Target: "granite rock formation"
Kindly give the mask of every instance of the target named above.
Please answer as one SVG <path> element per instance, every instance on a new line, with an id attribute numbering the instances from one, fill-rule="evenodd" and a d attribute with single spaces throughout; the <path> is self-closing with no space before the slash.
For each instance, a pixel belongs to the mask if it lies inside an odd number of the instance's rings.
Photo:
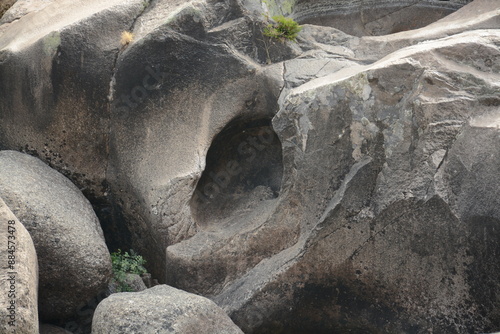
<path id="1" fill-rule="evenodd" d="M 126 2 L 89 0 L 84 5 L 65 0 L 0 26 L 0 121 L 0 147 L 26 151 L 41 158 L 74 181 L 95 206 L 110 248 L 129 246 L 145 255 L 154 277 L 178 288 L 208 296 L 224 309 L 245 333 L 358 331 L 423 333 L 428 331 L 454 333 L 500 330 L 498 264 L 499 152 L 500 13 L 497 0 L 305 1 L 238 1 L 234 0 Z M 281 12 L 305 24 L 296 44 L 275 42 L 261 34 L 267 17 Z M 120 33 L 125 30 L 135 33 L 133 42 L 120 46 Z"/>
<path id="2" fill-rule="evenodd" d="M 63 328 L 48 324 L 41 324 L 40 327 L 40 334 L 70 334 L 72 333 L 64 329 Z"/>

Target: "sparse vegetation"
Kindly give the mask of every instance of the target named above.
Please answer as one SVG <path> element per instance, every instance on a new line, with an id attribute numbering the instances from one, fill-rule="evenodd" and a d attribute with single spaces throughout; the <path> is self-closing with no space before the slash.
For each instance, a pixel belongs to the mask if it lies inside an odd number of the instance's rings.
<path id="1" fill-rule="evenodd" d="M 287 40 L 290 41 L 295 42 L 298 34 L 301 31 L 302 27 L 296 22 L 291 18 L 288 18 L 281 15 L 273 16 L 272 19 L 276 22 L 268 24 L 264 29 L 262 33 L 266 36 L 272 38 L 277 39 L 283 42 Z"/>
<path id="2" fill-rule="evenodd" d="M 124 46 L 128 45 L 129 44 L 133 41 L 134 36 L 133 33 L 127 31 L 123 31 L 121 35 L 121 45 Z"/>
<path id="3" fill-rule="evenodd" d="M 130 286 L 126 282 L 127 274 L 136 274 L 140 275 L 146 273 L 147 271 L 144 266 L 146 264 L 146 260 L 142 256 L 137 254 L 131 248 L 130 253 L 126 252 L 122 253 L 122 252 L 119 248 L 118 251 L 111 254 L 113 274 L 113 279 L 117 284 L 117 292 L 124 292 L 131 291 Z"/>

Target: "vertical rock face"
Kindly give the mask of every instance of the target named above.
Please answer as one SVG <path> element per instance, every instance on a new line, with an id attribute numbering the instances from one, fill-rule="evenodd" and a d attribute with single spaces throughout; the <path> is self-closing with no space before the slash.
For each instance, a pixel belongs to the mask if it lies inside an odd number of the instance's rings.
<path id="1" fill-rule="evenodd" d="M 136 16 L 144 9 L 142 0 L 135 0 L 123 5 L 121 0 L 102 3 L 95 1 L 83 3 L 72 1 L 55 2 L 39 1 L 20 1 L 5 14 L 1 27 L 0 57 L 1 61 L 0 104 L 0 148 L 18 150 L 39 157 L 70 178 L 91 198 L 102 199 L 106 190 L 105 175 L 108 150 L 109 118 L 108 99 L 110 80 L 112 74 L 121 32 L 130 29 Z"/>
<path id="2" fill-rule="evenodd" d="M 36 33 L 20 38 L 18 32 L 28 28 L 27 18 L 1 26 L 0 53 L 0 90 L 5 98 L 0 101 L 0 145 L 7 148 L 36 147 L 36 152 L 93 194 L 110 243 L 134 248 L 147 257 L 151 272 L 163 282 L 213 298 L 246 333 L 362 332 L 451 333 L 494 331 L 500 329 L 498 272 L 499 144 L 500 23 L 497 0 L 453 1 L 343 1 L 240 2 L 227 0 L 192 2 L 159 1 L 127 4 L 89 2 L 69 21 L 55 21 Z M 296 44 L 281 44 L 262 35 L 265 17 L 281 11 L 305 23 Z M 63 0 L 60 10 L 42 10 L 32 17 L 63 17 L 75 6 Z M 133 42 L 119 47 L 117 38 L 125 28 L 136 34 Z M 51 133 L 61 119 L 72 142 Z M 50 49 L 42 64 L 24 62 Z M 55 152 L 51 145 L 66 148 Z"/>
<path id="3" fill-rule="evenodd" d="M 40 266 L 39 305 L 40 317 L 45 320 L 61 319 L 73 315 L 80 306 L 104 289 L 111 274 L 111 261 L 98 220 L 89 203 L 81 193 L 70 181 L 38 159 L 22 153 L 11 151 L 0 151 L 0 194 L 32 236 L 36 248 Z"/>
<path id="4" fill-rule="evenodd" d="M 0 274 L 0 287 L 2 292 L 2 296 L 0 300 L 0 328 L 2 333 L 9 334 L 39 334 L 38 313 L 38 267 L 37 256 L 33 242 L 28 232 L 7 206 L 4 201 L 0 198 L 0 236 L 2 246 L 0 252 L 0 256 L 3 262 Z"/>

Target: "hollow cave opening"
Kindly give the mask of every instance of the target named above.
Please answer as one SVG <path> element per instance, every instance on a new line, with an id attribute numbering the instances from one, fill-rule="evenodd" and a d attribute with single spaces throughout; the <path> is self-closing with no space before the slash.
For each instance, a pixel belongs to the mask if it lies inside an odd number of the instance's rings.
<path id="1" fill-rule="evenodd" d="M 262 209 L 279 196 L 283 172 L 282 149 L 280 141 L 272 127 L 270 118 L 264 119 L 238 119 L 231 122 L 215 137 L 207 153 L 205 169 L 197 185 L 191 201 L 191 210 L 196 223 L 201 227 L 213 225 L 213 223 L 220 222 L 233 216 L 247 213 L 253 210 Z"/>
<path id="2" fill-rule="evenodd" d="M 339 1 L 333 2 L 324 0 L 318 1 L 300 0 L 295 4 L 293 15 L 294 19 L 301 24 L 309 24 L 332 27 L 354 36 L 381 36 L 421 28 L 439 20 L 461 8 L 473 0 L 406 0 L 398 1 L 386 0 L 376 1 L 366 0 L 357 2 L 347 1 Z"/>

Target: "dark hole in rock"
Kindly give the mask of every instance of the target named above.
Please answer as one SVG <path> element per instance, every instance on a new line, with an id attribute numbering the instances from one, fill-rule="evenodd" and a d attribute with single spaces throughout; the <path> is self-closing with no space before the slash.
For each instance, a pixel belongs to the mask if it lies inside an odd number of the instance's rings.
<path id="1" fill-rule="evenodd" d="M 388 0 L 373 0 L 355 1 L 349 0 L 327 1 L 299 0 L 294 9 L 293 17 L 301 24 L 310 24 L 333 27 L 353 36 L 375 36 L 386 35 L 409 30 L 417 29 L 428 25 L 454 12 L 473 0 L 452 0 L 448 1 L 436 0 L 404 0 L 400 1 Z"/>
<path id="2" fill-rule="evenodd" d="M 215 137 L 207 154 L 205 169 L 198 183 L 191 201 L 191 210 L 194 218 L 199 226 L 208 226 L 233 216 L 247 213 L 253 210 L 258 210 L 260 206 L 266 207 L 268 203 L 278 197 L 283 173 L 282 149 L 280 140 L 272 128 L 270 119 L 244 120 L 239 119 L 230 123 Z"/>

